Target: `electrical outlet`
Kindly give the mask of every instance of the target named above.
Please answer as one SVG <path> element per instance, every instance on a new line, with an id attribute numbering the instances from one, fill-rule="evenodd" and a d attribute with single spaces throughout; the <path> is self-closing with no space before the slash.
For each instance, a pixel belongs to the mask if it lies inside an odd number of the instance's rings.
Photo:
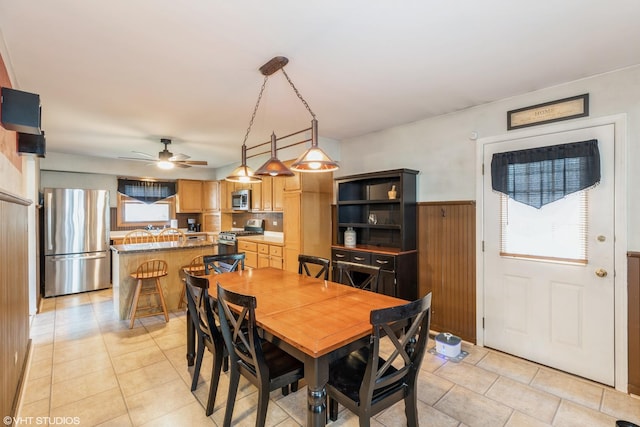
<path id="1" fill-rule="evenodd" d="M 273 226 L 277 226 L 278 224 L 278 222 L 274 220 L 272 224 Z"/>
<path id="2" fill-rule="evenodd" d="M 234 227 L 236 225 L 236 221 L 233 221 L 232 224 Z"/>

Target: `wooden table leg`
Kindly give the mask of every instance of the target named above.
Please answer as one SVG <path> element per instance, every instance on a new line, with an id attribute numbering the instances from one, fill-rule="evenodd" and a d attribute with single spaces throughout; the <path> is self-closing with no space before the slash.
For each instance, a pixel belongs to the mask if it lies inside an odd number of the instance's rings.
<path id="1" fill-rule="evenodd" d="M 307 383 L 308 390 L 307 401 L 307 426 L 326 426 L 327 412 L 326 384 L 328 380 L 328 357 L 324 356 L 317 359 L 307 356 L 305 360 L 305 379 Z"/>

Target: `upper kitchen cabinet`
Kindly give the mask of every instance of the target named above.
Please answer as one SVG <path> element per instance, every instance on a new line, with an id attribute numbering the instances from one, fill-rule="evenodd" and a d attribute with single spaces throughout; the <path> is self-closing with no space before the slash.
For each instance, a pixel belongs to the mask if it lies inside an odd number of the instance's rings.
<path id="1" fill-rule="evenodd" d="M 255 208 L 264 211 L 268 211 L 283 212 L 283 199 L 284 187 L 286 179 L 283 177 L 279 177 L 263 176 L 261 184 L 254 184 L 254 188 L 258 186 L 260 187 L 260 192 L 256 195 L 255 191 L 252 196 L 255 204 L 255 200 L 258 194 L 260 197 L 260 208 Z"/>
<path id="2" fill-rule="evenodd" d="M 203 209 L 203 181 L 179 179 L 177 182 L 176 209 L 176 213 L 201 213 Z"/>
<path id="3" fill-rule="evenodd" d="M 220 210 L 223 211 L 227 211 L 227 212 L 231 210 L 231 193 L 233 190 L 233 183 L 222 179 L 219 183 L 219 196 Z"/>
<path id="4" fill-rule="evenodd" d="M 220 185 L 218 181 L 204 181 L 202 184 L 203 188 L 202 195 L 202 199 L 203 209 L 205 212 L 218 211 L 220 210 L 220 194 L 219 189 Z"/>
<path id="5" fill-rule="evenodd" d="M 344 233 L 350 226 L 356 233 L 356 241 L 358 245 L 393 248 L 404 251 L 417 249 L 416 234 L 416 177 L 418 171 L 407 169 L 398 169 L 343 177 L 336 179 L 337 208 L 337 244 L 344 245 Z"/>
<path id="6" fill-rule="evenodd" d="M 333 184 L 333 174 L 325 172 L 319 173 L 302 173 L 294 172 L 294 176 L 278 179 L 284 179 L 284 191 L 298 191 L 321 192 L 326 192 L 326 188 L 331 188 Z M 291 167 L 291 165 L 296 160 L 290 160 L 283 162 L 287 167 Z"/>

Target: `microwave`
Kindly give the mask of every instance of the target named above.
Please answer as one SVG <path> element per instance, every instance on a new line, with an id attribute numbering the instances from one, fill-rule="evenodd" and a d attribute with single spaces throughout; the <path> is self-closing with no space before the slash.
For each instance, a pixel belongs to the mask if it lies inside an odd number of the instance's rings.
<path id="1" fill-rule="evenodd" d="M 231 206 L 233 210 L 249 211 L 251 204 L 251 190 L 238 190 L 240 191 L 235 191 L 231 193 Z"/>

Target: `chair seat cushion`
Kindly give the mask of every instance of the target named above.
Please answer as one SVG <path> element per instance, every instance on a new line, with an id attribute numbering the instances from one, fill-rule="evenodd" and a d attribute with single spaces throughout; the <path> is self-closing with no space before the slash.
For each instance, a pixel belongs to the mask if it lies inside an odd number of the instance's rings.
<path id="1" fill-rule="evenodd" d="M 330 365 L 329 379 L 328 384 L 353 401 L 359 404 L 360 400 L 359 393 L 363 378 L 365 373 L 370 352 L 368 347 L 363 347 L 336 361 Z M 375 390 L 373 396 L 372 400 L 376 401 L 378 397 L 385 394 L 391 390 L 395 390 L 400 386 L 404 386 L 403 382 L 399 384 L 395 383 L 391 384 L 383 388 Z M 379 358 L 378 369 L 386 362 L 383 358 Z M 391 365 L 386 372 L 390 373 L 398 371 Z"/>
<path id="2" fill-rule="evenodd" d="M 291 374 L 294 370 L 300 374 L 304 371 L 304 366 L 302 362 L 287 353 L 268 341 L 263 342 L 262 347 L 266 362 L 269 367 L 269 370 L 271 378 L 276 378 L 286 374 Z"/>

